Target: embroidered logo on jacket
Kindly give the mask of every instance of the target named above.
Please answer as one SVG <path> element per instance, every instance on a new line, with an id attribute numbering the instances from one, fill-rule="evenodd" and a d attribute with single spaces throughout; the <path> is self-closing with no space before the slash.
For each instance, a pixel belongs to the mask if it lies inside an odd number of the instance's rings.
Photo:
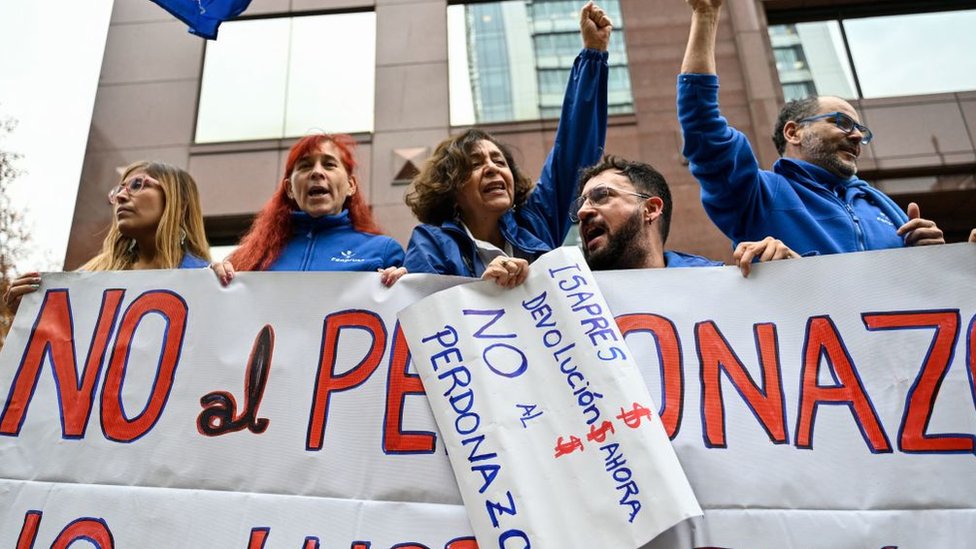
<path id="1" fill-rule="evenodd" d="M 890 219 L 890 218 L 883 213 L 879 213 L 876 219 L 878 221 L 885 224 L 889 225 L 893 227 L 895 226 L 893 222 Z"/>
<path id="2" fill-rule="evenodd" d="M 355 252 L 351 250 L 347 250 L 340 252 L 340 257 L 331 256 L 331 260 L 335 262 L 346 263 L 354 263 L 365 262 L 365 259 L 353 257 L 355 254 Z"/>

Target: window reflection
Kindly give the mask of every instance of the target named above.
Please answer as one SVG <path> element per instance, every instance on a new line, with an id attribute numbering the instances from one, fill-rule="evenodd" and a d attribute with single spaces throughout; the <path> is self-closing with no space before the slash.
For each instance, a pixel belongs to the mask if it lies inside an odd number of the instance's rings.
<path id="1" fill-rule="evenodd" d="M 372 132 L 374 104 L 375 14 L 371 12 L 235 21 L 223 23 L 219 41 L 208 42 L 205 56 L 195 141 L 201 143 L 294 137 L 315 129 L 336 132 Z M 329 45 L 343 44 L 339 50 Z"/>
<path id="2" fill-rule="evenodd" d="M 976 89 L 976 10 L 846 20 L 844 25 L 864 97 L 886 97 L 951 92 Z"/>
<path id="3" fill-rule="evenodd" d="M 786 100 L 799 99 L 813 94 L 838 96 L 852 99 L 857 96 L 852 72 L 848 63 L 838 21 L 830 21 L 787 25 L 775 25 L 769 27 L 769 33 L 778 72 Z"/>
<path id="4" fill-rule="evenodd" d="M 282 135 L 287 76 L 288 37 L 290 30 L 290 19 L 273 19 L 268 20 L 229 22 L 222 25 L 219 41 L 210 42 L 207 47 L 202 78 L 196 134 L 196 142 L 209 142 L 270 138 Z"/>
<path id="5" fill-rule="evenodd" d="M 578 18 L 580 4 L 577 0 L 511 1 L 448 6 L 451 124 L 457 126 L 485 123 L 559 117 L 564 92 L 573 62 L 581 47 Z M 634 112 L 619 0 L 600 2 L 615 24 L 610 44 L 609 112 L 613 114 Z"/>
<path id="6" fill-rule="evenodd" d="M 784 93 L 788 100 L 812 94 L 841 96 L 847 98 L 873 98 L 953 92 L 976 89 L 976 50 L 976 10 L 861 18 L 768 26 L 768 31 Z"/>

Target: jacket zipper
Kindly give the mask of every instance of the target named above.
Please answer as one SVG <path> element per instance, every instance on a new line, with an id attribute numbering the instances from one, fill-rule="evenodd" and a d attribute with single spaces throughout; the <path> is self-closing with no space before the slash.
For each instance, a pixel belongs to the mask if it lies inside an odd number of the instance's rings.
<path id="1" fill-rule="evenodd" d="M 465 232 L 459 228 L 451 226 L 447 226 L 445 230 L 452 232 L 465 241 L 469 250 L 466 252 L 457 237 L 453 239 L 458 244 L 459 254 L 467 271 L 466 276 L 472 277 L 476 277 L 474 265 L 477 260 L 476 256 L 477 254 L 476 247 Z"/>
<path id="2" fill-rule="evenodd" d="M 306 235 L 307 241 L 306 249 L 304 253 L 302 261 L 300 270 L 304 271 L 308 270 L 308 267 L 314 246 L 315 236 L 315 232 L 310 230 Z"/>
<path id="3" fill-rule="evenodd" d="M 863 232 L 861 228 L 860 221 L 850 204 L 846 203 L 845 202 L 845 206 L 854 224 L 855 233 L 857 238 L 857 242 L 859 251 L 864 251 L 866 248 L 864 242 L 864 237 Z"/>
<path id="4" fill-rule="evenodd" d="M 860 224 L 860 220 L 849 203 L 840 199 L 841 198 L 833 192 L 828 193 L 838 202 L 843 205 L 851 220 L 855 234 L 858 251 L 862 251 L 866 250 L 863 231 Z"/>

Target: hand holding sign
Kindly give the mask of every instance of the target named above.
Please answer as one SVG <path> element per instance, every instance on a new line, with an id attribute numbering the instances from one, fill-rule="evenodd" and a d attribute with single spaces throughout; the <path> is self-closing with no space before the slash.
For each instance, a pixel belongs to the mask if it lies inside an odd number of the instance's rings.
<path id="1" fill-rule="evenodd" d="M 482 546 L 495 546 L 514 539 L 540 547 L 639 547 L 675 523 L 701 513 L 635 365 L 616 323 L 578 249 L 561 248 L 538 259 L 525 283 L 511 290 L 477 283 L 450 288 L 400 312 L 399 317 L 454 468 L 471 523 Z"/>

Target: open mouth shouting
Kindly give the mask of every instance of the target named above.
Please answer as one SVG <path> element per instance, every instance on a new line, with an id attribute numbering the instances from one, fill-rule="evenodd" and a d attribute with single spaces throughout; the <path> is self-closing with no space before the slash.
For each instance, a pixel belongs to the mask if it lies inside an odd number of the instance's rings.
<path id="1" fill-rule="evenodd" d="M 597 221 L 591 221 L 581 224 L 580 233 L 584 246 L 588 251 L 592 251 L 605 244 L 608 238 L 608 230 L 604 223 Z"/>
<path id="2" fill-rule="evenodd" d="M 308 197 L 312 199 L 319 198 L 327 197 L 332 195 L 331 190 L 324 186 L 314 185 L 308 189 Z"/>
<path id="3" fill-rule="evenodd" d="M 500 180 L 488 182 L 483 187 L 483 194 L 489 197 L 502 196 L 507 198 L 509 194 L 505 180 Z"/>

